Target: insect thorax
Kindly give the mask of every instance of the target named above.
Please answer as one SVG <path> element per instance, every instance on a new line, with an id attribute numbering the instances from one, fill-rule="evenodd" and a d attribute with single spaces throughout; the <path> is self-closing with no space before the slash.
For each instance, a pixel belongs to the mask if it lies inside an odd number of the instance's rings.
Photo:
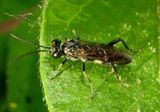
<path id="1" fill-rule="evenodd" d="M 64 53 L 68 59 L 73 60 L 73 61 L 78 60 L 78 55 L 80 48 L 78 41 L 74 40 L 68 40 L 70 41 L 65 41 L 62 47 L 64 52 Z"/>

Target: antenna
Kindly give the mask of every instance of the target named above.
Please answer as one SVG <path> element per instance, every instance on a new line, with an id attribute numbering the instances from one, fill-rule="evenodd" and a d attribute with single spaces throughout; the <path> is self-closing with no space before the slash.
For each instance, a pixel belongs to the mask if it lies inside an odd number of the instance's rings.
<path id="1" fill-rule="evenodd" d="M 11 37 L 15 39 L 19 40 L 25 43 L 33 45 L 38 48 L 41 47 L 46 49 L 50 49 L 51 48 L 46 46 L 40 45 L 37 43 L 31 41 L 25 40 L 13 34 L 10 34 Z"/>
<path id="2" fill-rule="evenodd" d="M 32 51 L 21 55 L 13 59 L 9 64 L 10 67 L 14 62 L 16 62 L 18 60 L 19 60 L 26 56 L 37 53 L 42 52 L 48 52 L 48 50 L 35 50 L 37 51 Z"/>

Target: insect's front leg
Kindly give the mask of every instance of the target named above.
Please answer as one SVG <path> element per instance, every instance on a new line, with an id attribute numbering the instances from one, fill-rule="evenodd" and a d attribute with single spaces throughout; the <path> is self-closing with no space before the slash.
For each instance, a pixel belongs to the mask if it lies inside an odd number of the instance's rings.
<path id="1" fill-rule="evenodd" d="M 83 61 L 83 66 L 82 67 L 83 71 L 83 75 L 87 81 L 88 85 L 90 88 L 91 93 L 91 97 L 92 99 L 94 94 L 93 90 L 93 86 L 91 81 L 86 74 L 85 67 L 85 63 Z"/>
<path id="2" fill-rule="evenodd" d="M 60 71 L 63 66 L 67 60 L 66 58 L 63 62 L 62 60 L 62 62 L 59 66 L 57 71 L 58 71 L 55 76 L 52 77 L 51 80 L 55 79 L 56 77 L 60 75 Z"/>
<path id="3" fill-rule="evenodd" d="M 121 81 L 121 78 L 118 74 L 118 72 L 114 64 L 112 62 L 111 64 L 113 69 L 116 75 L 117 80 Z"/>
<path id="4" fill-rule="evenodd" d="M 62 63 L 59 65 L 58 70 L 59 71 L 60 71 L 62 67 L 65 63 L 67 60 L 66 58 L 63 62 L 62 60 Z"/>
<path id="5" fill-rule="evenodd" d="M 125 47 L 126 49 L 132 51 L 127 45 L 124 40 L 120 39 L 122 38 L 118 38 L 114 40 L 107 44 L 108 46 L 112 46 L 120 42 L 122 42 L 122 43 Z"/>

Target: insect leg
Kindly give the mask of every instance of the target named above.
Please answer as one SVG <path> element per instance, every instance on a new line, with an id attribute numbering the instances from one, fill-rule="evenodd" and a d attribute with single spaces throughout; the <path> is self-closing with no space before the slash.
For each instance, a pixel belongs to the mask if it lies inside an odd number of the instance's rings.
<path id="1" fill-rule="evenodd" d="M 129 49 L 129 48 L 125 42 L 123 42 L 125 41 L 120 38 L 118 38 L 114 40 L 107 44 L 108 46 L 112 46 L 118 43 L 118 42 L 122 42 L 122 43 L 125 47 L 126 49 L 131 51 L 133 50 Z"/>
<path id="2" fill-rule="evenodd" d="M 112 62 L 111 64 L 116 75 L 117 80 L 121 81 L 121 78 L 118 74 L 118 72 L 114 64 Z"/>
<path id="3" fill-rule="evenodd" d="M 88 84 L 90 88 L 91 94 L 91 98 L 93 98 L 93 86 L 91 81 L 86 74 L 85 69 L 85 63 L 83 61 L 83 74 L 88 83 Z"/>
<path id="4" fill-rule="evenodd" d="M 58 68 L 58 72 L 55 76 L 50 79 L 52 80 L 56 78 L 56 77 L 60 75 L 60 73 L 59 73 L 62 67 L 65 63 L 67 60 L 66 58 L 63 62 L 62 60 L 62 62 L 59 66 Z"/>
<path id="5" fill-rule="evenodd" d="M 66 58 L 59 66 L 58 69 L 59 72 L 60 70 L 67 60 Z"/>

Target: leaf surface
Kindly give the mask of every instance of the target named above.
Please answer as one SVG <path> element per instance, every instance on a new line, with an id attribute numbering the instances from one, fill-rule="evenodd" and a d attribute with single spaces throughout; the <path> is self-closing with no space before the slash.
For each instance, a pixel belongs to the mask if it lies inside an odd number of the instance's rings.
<path id="1" fill-rule="evenodd" d="M 45 0 L 45 7 L 42 14 L 43 18 L 41 29 L 40 45 L 51 46 L 52 40 L 57 39 L 62 40 L 62 44 L 65 39 L 75 39 L 80 36 L 80 40 L 91 42 L 108 44 L 107 43 L 118 37 L 123 39 L 131 49 L 140 51 L 137 53 L 132 53 L 133 60 L 129 65 L 116 66 L 123 82 L 122 84 L 116 80 L 114 73 L 111 73 L 111 67 L 98 65 L 88 62 L 86 64 L 86 73 L 92 81 L 95 95 L 93 99 L 90 98 L 90 92 L 89 88 L 86 84 L 86 82 L 82 75 L 82 63 L 79 61 L 75 62 L 69 61 L 65 64 L 60 75 L 55 80 L 50 80 L 56 73 L 59 65 L 64 59 L 63 57 L 58 59 L 53 59 L 50 53 L 41 53 L 40 58 L 40 70 L 46 101 L 50 112 L 59 111 L 70 111 L 68 112 L 83 111 L 94 112 L 101 111 L 108 112 L 123 111 L 158 111 L 160 106 L 159 97 L 160 93 L 158 92 L 159 88 L 159 59 L 158 48 L 159 48 L 157 31 L 158 27 L 157 10 L 158 5 L 156 1 L 146 0 L 133 0 L 135 1 L 126 0 L 112 1 L 106 0 Z M 116 46 L 125 49 L 120 43 Z M 76 34 L 72 32 L 76 32 Z"/>

